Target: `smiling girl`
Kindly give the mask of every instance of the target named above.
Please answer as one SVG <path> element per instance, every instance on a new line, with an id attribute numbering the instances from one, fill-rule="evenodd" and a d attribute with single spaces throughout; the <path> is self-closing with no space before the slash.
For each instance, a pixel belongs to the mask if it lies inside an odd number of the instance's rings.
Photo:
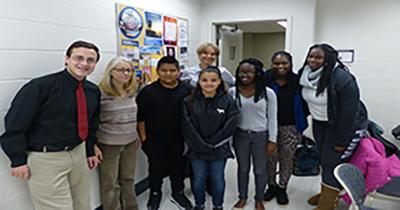
<path id="1" fill-rule="evenodd" d="M 264 190 L 266 186 L 267 174 L 267 156 L 273 153 L 276 148 L 277 124 L 277 111 L 276 96 L 272 89 L 265 87 L 265 75 L 263 71 L 263 64 L 258 60 L 251 57 L 240 62 L 236 72 L 236 86 L 230 89 L 229 94 L 233 96 L 239 106 L 240 112 L 236 135 L 235 133 L 233 144 L 237 158 L 238 166 L 238 177 L 239 199 L 232 209 L 237 210 L 243 210 L 246 204 L 248 196 L 248 188 L 250 165 L 253 161 L 255 181 L 255 210 L 264 210 L 263 199 Z"/>
<path id="2" fill-rule="evenodd" d="M 302 87 L 302 95 L 308 106 L 312 119 L 312 129 L 315 140 L 320 152 L 322 175 L 321 192 L 308 200 L 309 203 L 318 206 L 313 210 L 331 210 L 335 209 L 339 192 L 342 187 L 334 176 L 333 171 L 335 167 L 350 157 L 360 138 L 368 122 L 366 108 L 360 100 L 360 94 L 357 82 L 354 76 L 349 72 L 347 67 L 338 59 L 338 52 L 331 46 L 327 44 L 317 44 L 310 47 L 305 61 L 303 66 L 299 71 L 300 78 L 299 82 Z"/>
<path id="3" fill-rule="evenodd" d="M 212 193 L 214 210 L 223 210 L 223 201 L 225 189 L 225 182 L 224 171 L 227 159 L 234 157 L 230 148 L 230 139 L 236 129 L 238 110 L 234 101 L 226 92 L 222 80 L 220 70 L 214 66 L 209 66 L 200 72 L 197 85 L 192 94 L 185 98 L 184 103 L 184 113 L 183 132 L 184 138 L 190 150 L 186 154 L 191 161 L 193 173 L 192 188 L 195 200 L 195 209 L 200 210 L 204 209 L 205 199 L 206 181 L 207 177 L 211 179 L 212 187 Z"/>
<path id="4" fill-rule="evenodd" d="M 264 201 L 269 201 L 276 197 L 277 203 L 281 205 L 285 205 L 289 203 L 287 192 L 287 187 L 293 168 L 293 159 L 296 148 L 301 139 L 302 133 L 307 127 L 306 110 L 300 95 L 300 86 L 298 83 L 298 77 L 292 70 L 292 58 L 291 54 L 285 51 L 277 51 L 272 55 L 271 62 L 271 69 L 266 72 L 266 79 L 267 86 L 274 90 L 277 96 L 278 110 L 278 134 L 277 139 L 278 149 L 268 160 L 268 188 L 264 196 Z M 276 168 L 279 161 L 279 169 L 278 175 Z M 279 174 L 279 183 L 277 183 L 276 178 Z"/>

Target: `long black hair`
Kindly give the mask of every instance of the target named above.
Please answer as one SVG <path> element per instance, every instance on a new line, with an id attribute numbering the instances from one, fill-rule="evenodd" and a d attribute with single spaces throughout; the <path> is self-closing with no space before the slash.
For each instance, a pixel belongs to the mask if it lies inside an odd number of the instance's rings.
<path id="1" fill-rule="evenodd" d="M 349 69 L 338 59 L 338 52 L 331 45 L 324 43 L 321 44 L 316 44 L 310 47 L 306 57 L 305 61 L 301 70 L 305 68 L 304 67 L 308 65 L 307 61 L 310 53 L 313 49 L 317 49 L 317 48 L 323 51 L 324 55 L 324 60 L 323 69 L 321 73 L 321 76 L 318 83 L 316 95 L 317 96 L 323 92 L 325 88 L 327 88 L 331 80 L 333 70 L 334 70 L 336 64 L 338 63 L 339 66 L 347 70 Z"/>
<path id="2" fill-rule="evenodd" d="M 236 70 L 235 76 L 236 78 L 235 86 L 236 94 L 235 99 L 239 102 L 239 106 L 241 106 L 241 104 L 239 92 L 239 87 L 243 85 L 240 81 L 239 73 L 240 67 L 241 65 L 246 63 L 251 65 L 255 67 L 256 72 L 254 84 L 255 84 L 255 91 L 254 102 L 257 103 L 260 99 L 268 97 L 266 95 L 266 91 L 265 82 L 266 84 L 265 74 L 263 68 L 263 63 L 259 60 L 255 58 L 246 58 L 241 61 L 238 66 Z"/>

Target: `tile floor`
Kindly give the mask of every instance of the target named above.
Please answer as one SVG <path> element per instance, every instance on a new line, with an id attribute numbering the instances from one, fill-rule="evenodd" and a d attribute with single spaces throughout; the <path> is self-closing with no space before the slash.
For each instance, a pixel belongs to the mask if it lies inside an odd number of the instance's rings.
<path id="1" fill-rule="evenodd" d="M 265 202 L 266 210 L 311 210 L 313 207 L 307 204 L 306 200 L 311 196 L 319 191 L 320 178 L 319 176 L 313 177 L 299 177 L 293 176 L 290 181 L 288 192 L 290 201 L 289 205 L 283 206 L 279 206 L 274 198 L 271 202 Z M 237 189 L 236 166 L 235 160 L 229 160 L 226 169 L 226 188 L 224 206 L 224 210 L 230 210 L 237 199 Z M 164 179 L 163 192 L 163 196 L 161 204 L 161 210 L 174 210 L 178 208 L 170 202 L 169 198 L 171 193 L 168 179 Z M 138 196 L 139 208 L 145 210 L 149 192 L 147 191 Z M 249 197 L 254 197 L 254 182 L 252 176 L 251 177 L 249 187 Z M 186 179 L 186 185 L 187 187 L 185 191 L 186 195 L 193 201 L 193 196 L 189 188 L 189 181 Z M 245 210 L 249 210 L 254 209 L 254 202 L 251 198 L 246 206 Z M 340 202 L 337 209 L 342 210 L 348 209 L 348 205 L 342 202 Z M 207 196 L 206 210 L 212 209 L 211 198 Z"/>

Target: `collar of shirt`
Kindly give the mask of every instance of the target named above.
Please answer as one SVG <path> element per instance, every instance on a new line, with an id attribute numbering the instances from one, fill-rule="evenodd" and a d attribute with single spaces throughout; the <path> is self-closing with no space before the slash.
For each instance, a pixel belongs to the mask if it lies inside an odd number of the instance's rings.
<path id="1" fill-rule="evenodd" d="M 66 68 L 65 68 L 63 72 L 64 76 L 64 78 L 66 78 L 67 83 L 73 87 L 77 87 L 79 82 L 81 81 L 79 81 L 71 75 L 71 72 L 70 74 Z M 85 87 L 87 82 L 86 80 L 86 76 L 84 80 L 82 80 L 82 82 L 84 87 Z"/>

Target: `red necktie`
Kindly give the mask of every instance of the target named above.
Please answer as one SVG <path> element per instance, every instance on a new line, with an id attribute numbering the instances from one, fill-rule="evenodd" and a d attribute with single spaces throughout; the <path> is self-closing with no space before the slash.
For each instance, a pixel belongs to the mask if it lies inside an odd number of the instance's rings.
<path id="1" fill-rule="evenodd" d="M 78 128 L 78 134 L 81 139 L 81 140 L 85 141 L 88 136 L 88 123 L 87 108 L 86 99 L 84 91 L 82 82 L 79 82 L 76 91 L 77 112 L 77 116 L 78 122 L 77 120 Z"/>

